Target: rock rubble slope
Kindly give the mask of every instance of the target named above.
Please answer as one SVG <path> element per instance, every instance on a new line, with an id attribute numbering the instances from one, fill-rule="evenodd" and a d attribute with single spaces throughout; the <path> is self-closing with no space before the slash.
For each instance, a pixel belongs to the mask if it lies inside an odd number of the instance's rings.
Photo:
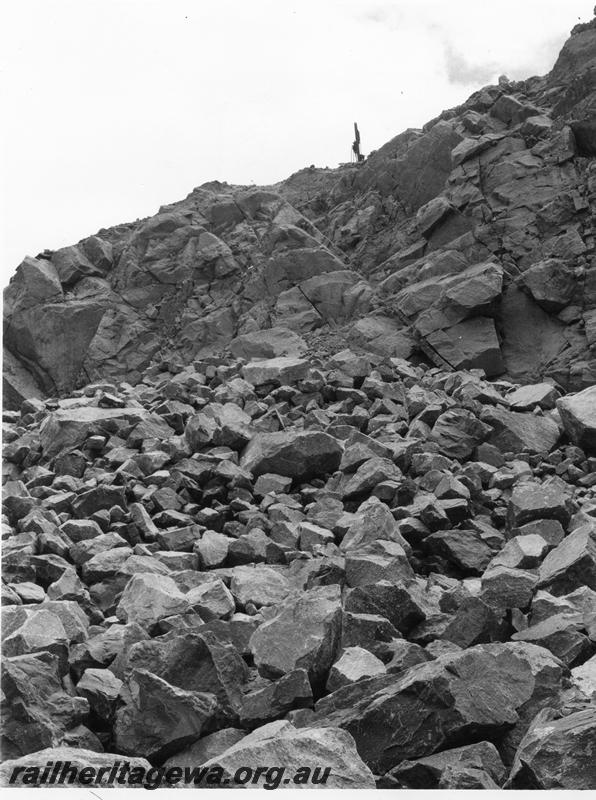
<path id="1" fill-rule="evenodd" d="M 3 417 L 5 448 L 3 574 L 4 754 L 22 765 L 39 750 L 58 757 L 64 748 L 80 748 L 103 765 L 106 753 L 144 759 L 156 766 L 207 763 L 231 773 L 252 754 L 276 765 L 332 766 L 334 786 L 457 788 L 594 788 L 590 743 L 596 730 L 596 450 L 579 446 L 596 435 L 596 386 L 562 398 L 553 383 L 524 386 L 486 380 L 482 371 L 444 371 L 379 356 L 374 362 L 345 350 L 327 362 L 285 356 L 258 362 L 210 357 L 171 371 L 164 364 L 147 369 L 140 384 L 91 384 L 61 400 L 30 399 Z"/>
<path id="2" fill-rule="evenodd" d="M 593 228 L 596 23 L 576 27 L 549 77 L 486 88 L 427 126 L 398 136 L 359 167 L 306 171 L 271 189 L 205 186 L 147 221 L 105 231 L 73 247 L 24 261 L 7 291 L 7 407 L 3 413 L 4 453 L 2 580 L 3 691 L 2 781 L 17 767 L 66 759 L 98 768 L 124 757 L 140 767 L 205 766 L 231 778 L 240 766 L 329 767 L 334 788 L 596 789 L 593 752 L 596 735 L 596 390 L 589 334 L 596 298 Z"/>

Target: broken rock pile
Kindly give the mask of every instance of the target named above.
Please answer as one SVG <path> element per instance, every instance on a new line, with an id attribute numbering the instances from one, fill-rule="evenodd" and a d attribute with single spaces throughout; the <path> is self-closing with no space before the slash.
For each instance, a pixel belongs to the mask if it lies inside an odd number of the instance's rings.
<path id="1" fill-rule="evenodd" d="M 331 767 L 330 785 L 345 787 L 480 788 L 595 788 L 591 743 L 596 733 L 596 389 L 564 396 L 553 381 L 529 386 L 487 381 L 482 371 L 446 371 L 381 356 L 371 360 L 344 350 L 325 360 L 295 356 L 196 360 L 184 368 L 165 362 L 151 366 L 139 384 L 95 382 L 63 399 L 30 399 L 3 416 L 5 469 L 3 533 L 4 769 L 79 751 L 89 765 L 124 756 L 152 766 L 214 764 L 228 776 L 245 763 Z"/>

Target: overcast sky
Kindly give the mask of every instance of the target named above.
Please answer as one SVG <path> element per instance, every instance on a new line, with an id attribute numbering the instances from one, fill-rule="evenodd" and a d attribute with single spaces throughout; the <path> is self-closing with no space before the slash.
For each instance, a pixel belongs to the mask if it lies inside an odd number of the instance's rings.
<path id="1" fill-rule="evenodd" d="M 548 72 L 574 23 L 591 19 L 594 0 L 449 0 L 107 0 L 17 0 L 3 5 L 1 68 L 2 90 L 2 272 L 4 283 L 24 256 L 70 244 L 107 226 L 154 214 L 160 205 L 183 198 L 196 186 L 213 179 L 244 184 L 272 184 L 311 163 L 333 167 L 350 157 L 353 120 L 359 122 L 364 153 L 376 148 L 407 127 L 417 127 L 504 73 L 514 80 Z"/>

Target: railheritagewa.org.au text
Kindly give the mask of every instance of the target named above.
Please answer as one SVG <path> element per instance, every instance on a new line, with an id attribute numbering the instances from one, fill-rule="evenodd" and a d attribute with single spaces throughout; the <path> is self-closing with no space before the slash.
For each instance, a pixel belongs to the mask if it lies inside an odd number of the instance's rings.
<path id="1" fill-rule="evenodd" d="M 63 786 L 74 785 L 157 788 L 179 785 L 211 787 L 240 786 L 273 790 L 282 786 L 287 788 L 310 785 L 325 785 L 331 774 L 331 767 L 307 766 L 292 768 L 277 766 L 240 766 L 231 772 L 219 766 L 195 766 L 145 767 L 123 760 L 99 767 L 74 765 L 69 761 L 49 761 L 44 764 L 14 767 L 9 779 L 9 785 L 28 786 Z"/>

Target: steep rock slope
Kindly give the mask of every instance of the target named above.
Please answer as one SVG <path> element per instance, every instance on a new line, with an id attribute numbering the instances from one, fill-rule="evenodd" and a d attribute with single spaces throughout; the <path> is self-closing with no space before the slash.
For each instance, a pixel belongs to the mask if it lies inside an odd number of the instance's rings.
<path id="1" fill-rule="evenodd" d="M 596 716 L 596 384 L 569 393 L 553 379 L 527 383 L 533 369 L 579 384 L 588 381 L 589 284 L 593 246 L 580 176 L 590 175 L 590 56 L 594 25 L 577 29 L 548 80 L 535 79 L 533 95 L 516 84 L 487 89 L 486 110 L 457 109 L 423 131 L 407 132 L 359 167 L 302 171 L 277 187 L 250 189 L 210 183 L 146 221 L 101 232 L 78 245 L 23 262 L 7 293 L 7 379 L 16 409 L 3 410 L 2 607 L 2 786 L 44 783 L 47 761 L 87 768 L 101 786 L 121 783 L 111 766 L 124 761 L 129 785 L 265 786 L 324 784 L 334 788 L 594 789 Z M 523 382 L 487 378 L 528 365 Z M 529 123 L 541 131 L 532 147 L 523 135 Z M 480 120 L 476 134 L 464 128 L 463 118 Z"/>
<path id="2" fill-rule="evenodd" d="M 568 389 L 579 389 L 596 381 L 596 264 L 594 244 L 594 215 L 596 199 L 596 29 L 594 21 L 575 28 L 549 76 L 485 87 L 460 107 L 446 111 L 421 130 L 407 130 L 372 154 L 364 164 L 330 170 L 308 169 L 271 188 L 250 188 L 208 183 L 149 219 L 105 230 L 73 246 L 24 260 L 7 289 L 5 299 L 5 342 L 10 354 L 5 375 L 6 402 L 16 408 L 26 396 L 61 394 L 92 379 L 107 378 L 136 382 L 153 358 L 187 359 L 223 352 L 236 336 L 281 325 L 303 335 L 314 349 L 325 347 L 325 336 L 311 335 L 316 329 L 331 335 L 337 327 L 354 348 L 405 358 L 415 353 L 445 367 L 483 367 L 488 375 L 503 375 L 522 381 L 551 376 Z"/>

